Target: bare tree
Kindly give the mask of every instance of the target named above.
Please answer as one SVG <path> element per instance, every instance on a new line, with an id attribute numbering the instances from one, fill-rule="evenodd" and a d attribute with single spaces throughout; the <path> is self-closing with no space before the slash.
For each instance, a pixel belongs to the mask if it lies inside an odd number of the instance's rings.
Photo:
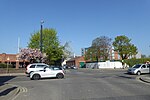
<path id="1" fill-rule="evenodd" d="M 98 61 L 99 59 L 102 60 L 107 60 L 109 58 L 109 54 L 111 47 L 111 41 L 112 39 L 105 36 L 102 36 L 98 37 L 92 41 L 92 46 L 88 48 L 90 49 L 87 50 L 87 53 L 85 55 L 86 59 L 90 58 L 95 60 Z"/>

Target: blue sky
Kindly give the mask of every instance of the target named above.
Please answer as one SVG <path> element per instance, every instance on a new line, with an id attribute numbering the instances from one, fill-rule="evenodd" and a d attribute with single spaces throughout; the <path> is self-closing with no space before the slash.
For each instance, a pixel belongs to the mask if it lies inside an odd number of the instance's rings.
<path id="1" fill-rule="evenodd" d="M 18 41 L 18 36 L 20 39 L 20 47 L 26 48 L 32 33 L 39 31 L 40 27 L 40 22 L 42 18 L 44 21 L 43 28 L 54 28 L 58 32 L 58 36 L 60 41 L 62 45 L 66 42 L 70 41 L 70 45 L 73 51 L 77 55 L 81 55 L 81 48 L 89 47 L 94 39 L 100 36 L 106 36 L 113 39 L 117 36 L 121 35 L 125 35 L 133 40 L 130 42 L 137 46 L 139 52 L 146 55 L 150 55 L 150 0 L 0 0 L 0 41 L 0 53 L 17 53 Z"/>

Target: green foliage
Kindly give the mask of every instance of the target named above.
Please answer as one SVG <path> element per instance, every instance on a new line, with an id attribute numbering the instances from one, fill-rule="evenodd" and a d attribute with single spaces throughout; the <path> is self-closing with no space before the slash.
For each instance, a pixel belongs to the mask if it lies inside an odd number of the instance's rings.
<path id="1" fill-rule="evenodd" d="M 137 54 L 137 47 L 130 43 L 131 41 L 132 40 L 127 37 L 123 35 L 122 36 L 118 36 L 116 37 L 114 43 L 113 41 L 114 50 L 118 52 L 118 53 L 121 57 L 123 60 L 128 58 L 129 56 L 133 56 Z"/>
<path id="2" fill-rule="evenodd" d="M 0 68 L 6 68 L 7 66 L 8 65 L 4 63 L 0 63 Z"/>
<path id="3" fill-rule="evenodd" d="M 144 58 L 138 59 L 132 58 L 134 59 L 128 59 L 124 60 L 124 64 L 125 63 L 131 67 L 136 64 L 142 64 L 148 62 L 146 61 L 150 61 L 150 58 Z"/>
<path id="4" fill-rule="evenodd" d="M 85 60 L 96 61 L 97 59 L 97 54 L 98 56 L 97 52 L 98 53 L 96 49 L 97 48 L 91 47 L 87 49 L 89 50 L 86 51 L 85 57 Z"/>
<path id="5" fill-rule="evenodd" d="M 53 64 L 58 61 L 60 61 L 61 58 L 62 60 L 63 51 L 64 47 L 60 45 L 60 43 L 57 36 L 57 32 L 53 29 L 49 29 L 45 28 L 42 33 L 43 33 L 43 37 L 42 39 L 43 43 L 42 48 L 43 46 L 42 50 L 44 54 L 45 53 L 47 57 L 47 63 L 52 64 Z M 32 33 L 29 44 L 28 43 L 28 47 L 36 49 L 40 49 L 40 32 L 37 32 L 33 34 Z"/>
<path id="6" fill-rule="evenodd" d="M 0 68 L 7 68 L 7 64 L 5 63 L 0 63 Z M 14 67 L 10 64 L 8 64 L 8 68 L 12 68 Z"/>
<path id="7" fill-rule="evenodd" d="M 141 55 L 141 58 L 146 58 L 146 55 Z"/>

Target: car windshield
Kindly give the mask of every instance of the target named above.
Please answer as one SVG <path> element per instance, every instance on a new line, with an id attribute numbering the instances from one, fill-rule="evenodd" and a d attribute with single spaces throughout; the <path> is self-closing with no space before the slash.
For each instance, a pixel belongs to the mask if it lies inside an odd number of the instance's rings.
<path id="1" fill-rule="evenodd" d="M 138 68 L 142 65 L 139 64 L 138 65 L 134 65 L 133 68 Z"/>

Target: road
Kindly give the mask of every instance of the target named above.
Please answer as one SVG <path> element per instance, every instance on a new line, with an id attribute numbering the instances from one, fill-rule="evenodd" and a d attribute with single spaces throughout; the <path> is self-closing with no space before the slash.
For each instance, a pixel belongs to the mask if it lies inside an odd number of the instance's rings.
<path id="1" fill-rule="evenodd" d="M 12 79 L 8 81 L 8 83 L 18 85 L 22 87 L 21 94 L 20 92 L 18 96 L 16 96 L 15 100 L 150 100 L 150 85 L 142 83 L 136 79 L 138 77 L 135 75 L 129 75 L 125 73 L 127 71 L 121 69 L 117 70 L 112 69 L 110 70 L 103 70 L 82 69 L 78 70 L 71 70 L 67 71 L 67 73 L 65 79 L 50 79 L 34 80 L 30 80 L 29 77 L 23 76 L 19 76 Z"/>

